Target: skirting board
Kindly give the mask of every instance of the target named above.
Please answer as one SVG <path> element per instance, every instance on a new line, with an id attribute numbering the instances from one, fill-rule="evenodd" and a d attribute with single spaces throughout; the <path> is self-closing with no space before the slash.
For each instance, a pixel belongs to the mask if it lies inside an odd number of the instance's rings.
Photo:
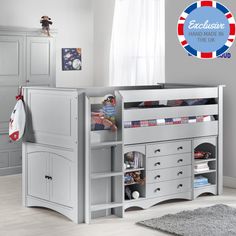
<path id="1" fill-rule="evenodd" d="M 224 176 L 223 179 L 223 185 L 224 187 L 235 188 L 236 190 L 236 178 L 227 176 Z"/>

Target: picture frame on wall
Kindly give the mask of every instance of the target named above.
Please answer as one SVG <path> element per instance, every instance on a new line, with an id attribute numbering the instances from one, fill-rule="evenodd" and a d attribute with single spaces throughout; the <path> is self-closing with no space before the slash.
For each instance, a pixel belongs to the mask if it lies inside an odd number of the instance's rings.
<path id="1" fill-rule="evenodd" d="M 82 70 L 82 59 L 81 48 L 62 48 L 62 69 L 63 71 L 67 71 Z"/>

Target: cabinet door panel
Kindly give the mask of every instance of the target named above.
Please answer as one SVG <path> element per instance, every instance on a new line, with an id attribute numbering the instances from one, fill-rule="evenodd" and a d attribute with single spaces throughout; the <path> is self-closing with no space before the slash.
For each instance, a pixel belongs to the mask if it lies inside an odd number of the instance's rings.
<path id="1" fill-rule="evenodd" d="M 9 166 L 21 166 L 22 164 L 22 152 L 21 150 L 17 150 L 15 151 L 11 151 L 10 154 L 9 162 Z"/>
<path id="2" fill-rule="evenodd" d="M 0 154 L 0 168 L 4 168 L 9 166 L 9 152 L 7 151 L 1 151 Z"/>
<path id="3" fill-rule="evenodd" d="M 49 153 L 45 152 L 34 152 L 28 154 L 28 194 L 35 197 L 41 198 L 47 200 L 49 200 L 49 185 L 48 181 L 45 177 L 47 174 L 48 176 L 47 171 L 49 163 L 48 164 L 49 158 Z"/>
<path id="4" fill-rule="evenodd" d="M 71 166 L 71 161 L 62 156 L 57 155 L 55 154 L 51 154 L 51 166 L 50 164 L 51 169 L 50 174 L 52 178 L 50 189 L 51 190 L 50 199 L 53 202 L 67 206 L 72 206 L 71 193 L 72 188 L 71 186 L 71 182 L 72 178 L 71 177 L 72 173 Z"/>
<path id="5" fill-rule="evenodd" d="M 3 85 L 19 85 L 20 82 L 22 78 L 23 68 L 23 46 L 24 38 L 21 36 L 0 36 L 0 84 Z"/>
<path id="6" fill-rule="evenodd" d="M 27 84 L 30 85 L 52 85 L 53 81 L 54 74 L 53 67 L 54 56 L 53 54 L 54 50 L 53 45 L 53 39 L 51 38 L 35 37 L 27 37 Z"/>
<path id="7" fill-rule="evenodd" d="M 12 87 L 8 86 L 10 87 L 0 87 L 0 132 L 8 132 L 8 125 L 11 113 L 16 103 L 16 101 L 15 96 L 17 95 L 18 87 Z"/>

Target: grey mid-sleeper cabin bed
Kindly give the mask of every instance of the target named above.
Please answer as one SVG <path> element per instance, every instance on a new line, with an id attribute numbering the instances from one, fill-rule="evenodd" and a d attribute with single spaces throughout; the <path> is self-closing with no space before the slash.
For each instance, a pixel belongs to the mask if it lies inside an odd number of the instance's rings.
<path id="1" fill-rule="evenodd" d="M 122 217 L 126 209 L 133 207 L 138 207 L 145 209 L 163 201 L 174 199 L 183 199 L 192 200 L 204 193 L 209 193 L 217 195 L 222 193 L 222 168 L 223 86 L 211 86 L 172 84 L 162 84 L 155 86 L 145 86 L 74 89 L 34 87 L 24 87 L 24 98 L 27 115 L 27 126 L 23 142 L 23 204 L 28 207 L 35 206 L 50 208 L 66 216 L 76 223 L 89 222 L 94 218 L 105 216 L 112 214 Z M 103 97 L 108 94 L 113 94 L 116 99 L 116 117 L 117 131 L 105 130 L 91 130 L 91 112 L 101 106 Z"/>

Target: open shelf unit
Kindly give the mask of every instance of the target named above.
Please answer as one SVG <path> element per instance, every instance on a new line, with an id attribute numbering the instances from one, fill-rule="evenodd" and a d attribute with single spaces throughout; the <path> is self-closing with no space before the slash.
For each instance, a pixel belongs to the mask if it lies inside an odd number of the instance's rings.
<path id="1" fill-rule="evenodd" d="M 100 98 L 85 96 L 86 125 L 86 129 L 90 131 L 86 138 L 86 151 L 87 155 L 85 164 L 86 168 L 86 181 L 85 190 L 86 194 L 85 201 L 86 206 L 85 217 L 85 222 L 88 223 L 94 218 L 106 216 L 112 214 L 122 217 L 123 215 L 123 158 L 122 160 L 123 152 L 123 148 L 122 131 L 120 123 L 122 114 L 119 105 L 116 108 L 115 118 L 117 127 L 117 131 L 107 130 L 93 130 L 91 120 L 92 111 L 95 109 L 102 109 L 102 98 Z M 113 94 L 116 99 L 120 99 L 118 94 Z"/>
<path id="2" fill-rule="evenodd" d="M 194 161 L 194 171 L 193 169 L 194 177 L 194 198 L 204 193 L 208 193 L 217 194 L 217 186 L 218 178 L 217 174 L 218 170 L 218 166 L 217 161 L 218 161 L 217 154 L 217 137 L 208 137 L 204 138 L 194 139 L 194 156 L 193 154 Z M 197 155 L 198 157 L 197 159 L 195 158 Z M 201 170 L 202 167 L 202 172 Z M 198 171 L 195 170 L 197 169 Z"/>
<path id="3" fill-rule="evenodd" d="M 124 201 L 131 201 L 135 200 L 144 199 L 146 196 L 146 182 L 145 178 L 146 174 L 146 158 L 145 145 L 128 145 L 124 147 Z M 135 198 L 135 194 L 136 192 L 136 196 Z"/>

